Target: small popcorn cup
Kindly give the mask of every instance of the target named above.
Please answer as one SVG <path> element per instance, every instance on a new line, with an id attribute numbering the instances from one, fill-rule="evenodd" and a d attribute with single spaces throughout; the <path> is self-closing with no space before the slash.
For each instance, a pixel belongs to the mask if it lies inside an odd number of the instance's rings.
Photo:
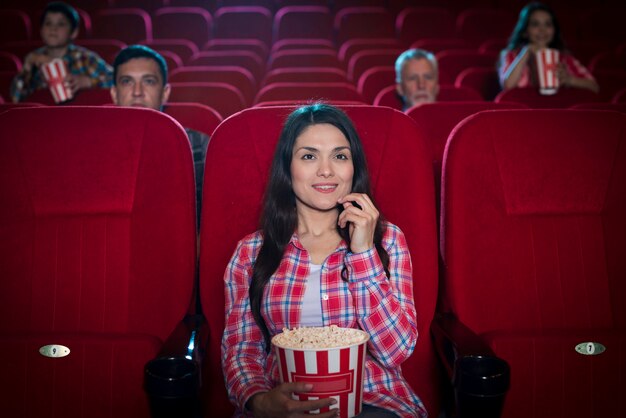
<path id="1" fill-rule="evenodd" d="M 308 412 L 312 415 L 327 412 L 333 409 L 338 409 L 342 418 L 349 418 L 357 415 L 361 412 L 363 397 L 363 387 L 365 367 L 366 347 L 369 336 L 365 331 L 349 329 L 363 334 L 362 341 L 344 346 L 328 348 L 299 348 L 289 347 L 275 342 L 276 335 L 272 341 L 279 369 L 280 378 L 282 382 L 300 382 L 309 383 L 314 387 L 307 393 L 293 393 L 293 399 L 302 401 L 322 399 L 331 397 L 337 399 L 337 403 L 329 407 Z"/>
<path id="2" fill-rule="evenodd" d="M 43 75 L 47 82 L 55 103 L 62 103 L 72 99 L 73 97 L 72 91 L 65 85 L 65 78 L 68 72 L 65 61 L 59 58 L 57 58 L 42 66 Z"/>
<path id="3" fill-rule="evenodd" d="M 560 58 L 560 54 L 557 49 L 545 48 L 536 52 L 536 57 L 539 86 L 539 92 L 544 95 L 551 95 L 557 93 L 559 86 L 559 81 L 557 75 L 557 70 Z"/>

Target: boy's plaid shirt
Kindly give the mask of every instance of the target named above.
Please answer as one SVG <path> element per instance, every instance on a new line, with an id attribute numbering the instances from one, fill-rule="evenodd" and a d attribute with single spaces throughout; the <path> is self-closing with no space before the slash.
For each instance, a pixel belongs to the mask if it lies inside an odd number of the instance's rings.
<path id="1" fill-rule="evenodd" d="M 364 388 L 364 403 L 387 409 L 403 417 L 427 416 L 423 404 L 401 376 L 400 364 L 412 354 L 417 337 L 416 318 L 413 296 L 411 259 L 404 235 L 397 226 L 387 223 L 382 243 L 390 258 L 388 279 L 375 249 L 356 254 L 351 253 L 343 241 L 322 265 L 320 295 L 322 306 L 323 324 L 362 329 L 370 334 Z M 226 323 L 222 343 L 222 361 L 228 392 L 240 415 L 246 414 L 245 404 L 253 394 L 268 391 L 280 382 L 273 352 L 267 354 L 264 338 L 251 313 L 248 292 L 253 266 L 262 243 L 262 234 L 258 231 L 241 240 L 225 272 Z M 283 328 L 292 328 L 300 326 L 300 313 L 309 267 L 308 254 L 294 234 L 287 246 L 279 267 L 266 286 L 262 306 L 262 313 L 271 335 L 281 332 Z M 345 266 L 348 281 L 342 281 L 341 274 Z"/>

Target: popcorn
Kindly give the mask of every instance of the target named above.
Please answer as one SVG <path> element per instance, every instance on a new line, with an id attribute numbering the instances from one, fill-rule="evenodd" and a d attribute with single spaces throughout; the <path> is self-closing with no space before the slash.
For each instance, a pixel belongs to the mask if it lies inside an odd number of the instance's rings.
<path id="1" fill-rule="evenodd" d="M 283 327 L 283 332 L 273 337 L 272 342 L 276 345 L 284 348 L 295 349 L 328 349 L 348 346 L 365 342 L 368 338 L 368 334 L 359 329 L 343 328 L 334 325 L 327 327 L 305 327 L 295 328 L 291 330 Z"/>

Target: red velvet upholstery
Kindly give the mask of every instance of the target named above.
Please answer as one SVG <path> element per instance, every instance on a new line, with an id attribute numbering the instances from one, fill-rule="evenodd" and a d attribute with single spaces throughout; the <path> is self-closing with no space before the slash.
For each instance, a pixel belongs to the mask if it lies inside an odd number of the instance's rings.
<path id="1" fill-rule="evenodd" d="M 30 39 L 33 33 L 31 21 L 27 13 L 23 11 L 15 9 L 10 9 L 6 10 L 0 10 L 0 38 L 3 42 L 13 40 L 21 40 Z"/>
<path id="2" fill-rule="evenodd" d="M 153 28 L 151 16 L 145 10 L 138 8 L 120 8 L 118 9 L 102 9 L 92 14 L 92 37 L 102 39 L 116 39 L 129 45 L 137 43 L 144 39 L 152 39 L 152 32 Z"/>
<path id="3" fill-rule="evenodd" d="M 561 88 L 555 95 L 541 95 L 537 88 L 529 87 L 525 88 L 515 88 L 503 91 L 498 94 L 494 100 L 496 102 L 513 102 L 522 103 L 534 109 L 548 109 L 567 108 L 580 103 L 588 103 L 601 101 L 601 97 L 597 94 L 589 90 L 576 88 Z"/>
<path id="4" fill-rule="evenodd" d="M 498 38 L 507 38 L 515 26 L 517 18 L 517 14 L 505 9 L 496 9 L 490 7 L 486 8 L 473 8 L 467 9 L 458 14 L 456 25 L 457 36 L 475 44 L 477 46 L 483 41 L 487 39 Z"/>
<path id="5" fill-rule="evenodd" d="M 307 38 L 333 40 L 333 19 L 330 11 L 328 7 L 320 6 L 286 6 L 277 11 L 274 17 L 273 28 L 273 42 L 285 39 L 296 38 Z"/>
<path id="6" fill-rule="evenodd" d="M 214 132 L 207 156 L 203 200 L 211 203 L 203 205 L 200 251 L 200 289 L 203 308 L 212 332 L 204 378 L 207 383 L 205 394 L 213 416 L 224 416 L 223 411 L 229 410 L 220 365 L 220 336 L 224 326 L 223 277 L 226 265 L 239 239 L 257 229 L 263 193 L 274 148 L 284 119 L 293 108 L 288 107 L 249 108 L 224 121 Z M 414 286 L 420 335 L 414 355 L 402 366 L 405 375 L 434 417 L 438 415 L 438 373 L 428 330 L 434 312 L 437 289 L 437 259 L 433 184 L 428 152 L 424 143 L 417 139 L 416 127 L 406 115 L 391 109 L 369 106 L 348 106 L 344 108 L 354 121 L 361 136 L 368 159 L 375 197 L 386 217 L 401 227 L 407 237 L 412 257 L 415 281 Z"/>
<path id="7" fill-rule="evenodd" d="M 156 39 L 168 39 L 177 38 L 189 40 L 194 43 L 198 48 L 202 48 L 212 36 L 213 32 L 213 19 L 210 13 L 202 7 L 164 7 L 156 10 L 153 14 L 153 37 Z"/>
<path id="8" fill-rule="evenodd" d="M 441 173 L 441 167 L 445 146 L 449 136 L 457 124 L 467 117 L 479 112 L 489 110 L 518 109 L 527 108 L 523 104 L 509 103 L 477 102 L 437 102 L 435 103 L 427 103 L 410 108 L 406 112 L 417 124 L 432 152 L 432 158 L 435 180 L 439 184 Z"/>
<path id="9" fill-rule="evenodd" d="M 10 52 L 0 51 L 0 71 L 11 71 L 16 73 L 22 70 L 22 63 L 20 58 L 16 55 Z"/>
<path id="10" fill-rule="evenodd" d="M 214 109 L 219 113 L 221 117 L 225 118 L 243 109 L 246 105 L 245 99 L 242 93 L 235 87 L 227 83 L 215 82 L 176 82 L 171 84 L 171 91 L 169 99 L 170 102 L 194 102 L 206 105 Z"/>
<path id="11" fill-rule="evenodd" d="M 448 9 L 441 7 L 406 7 L 398 15 L 396 19 L 396 32 L 401 42 L 405 45 L 409 45 L 421 38 L 450 38 L 455 37 L 455 26 L 454 15 Z"/>
<path id="12" fill-rule="evenodd" d="M 75 43 L 97 53 L 100 57 L 110 64 L 114 62 L 115 58 L 120 51 L 127 46 L 125 43 L 116 39 L 78 39 Z"/>
<path id="13" fill-rule="evenodd" d="M 454 84 L 457 76 L 464 70 L 470 67 L 481 67 L 495 69 L 498 54 L 489 52 L 480 52 L 473 50 L 462 49 L 458 50 L 446 50 L 436 53 L 436 57 L 438 62 L 439 76 L 439 82 L 442 84 Z"/>
<path id="14" fill-rule="evenodd" d="M 270 57 L 267 64 L 267 71 L 280 68 L 307 67 L 332 67 L 340 69 L 343 68 L 337 56 L 336 51 L 328 49 L 316 48 L 310 49 L 291 49 L 274 52 Z"/>
<path id="15" fill-rule="evenodd" d="M 212 66 L 187 66 L 171 71 L 169 78 L 169 83 L 180 82 L 217 82 L 230 84 L 235 87 L 242 93 L 246 105 L 251 104 L 255 94 L 257 82 L 251 72 L 245 68 L 237 66 L 214 65 Z"/>
<path id="16" fill-rule="evenodd" d="M 278 82 L 348 82 L 347 76 L 345 71 L 341 69 L 333 67 L 288 67 L 286 68 L 280 68 L 273 70 L 267 72 L 263 81 L 262 85 L 267 85 Z"/>
<path id="17" fill-rule="evenodd" d="M 493 101 L 494 99 L 501 90 L 499 78 L 496 68 L 482 67 L 469 67 L 458 74 L 455 80 L 455 86 L 460 87 L 469 87 L 479 92 L 485 101 Z"/>
<path id="18" fill-rule="evenodd" d="M 62 106 L 70 105 L 75 106 L 92 106 L 111 105 L 113 104 L 110 92 L 110 89 L 98 88 L 80 90 L 73 99 L 66 104 L 62 104 Z M 30 102 L 51 106 L 55 105 L 55 103 L 52 95 L 48 89 L 37 89 L 26 100 Z"/>
<path id="19" fill-rule="evenodd" d="M 337 45 L 340 46 L 346 41 L 353 38 L 395 38 L 395 20 L 393 14 L 384 7 L 355 6 L 343 8 L 336 12 L 334 21 L 335 39 Z"/>
<path id="20" fill-rule="evenodd" d="M 481 95 L 474 89 L 467 87 L 456 87 L 449 85 L 441 85 L 437 100 L 438 102 L 463 101 L 482 101 Z M 397 93 L 395 84 L 385 88 L 378 93 L 374 100 L 374 105 L 391 107 L 395 109 L 402 109 L 402 103 L 400 98 Z"/>
<path id="21" fill-rule="evenodd" d="M 254 104 L 267 101 L 286 100 L 302 101 L 311 100 L 326 100 L 331 101 L 336 100 L 353 101 L 365 103 L 364 99 L 358 92 L 352 83 L 342 82 L 280 82 L 264 86 L 257 94 L 255 98 Z"/>
<path id="22" fill-rule="evenodd" d="M 402 49 L 396 49 L 387 47 L 383 49 L 371 49 L 358 51 L 352 55 L 347 64 L 347 72 L 348 78 L 356 84 L 360 76 L 367 70 L 375 66 L 389 66 L 394 67 L 396 59 L 403 51 Z"/>
<path id="23" fill-rule="evenodd" d="M 512 110 L 496 112 L 482 112 L 467 119 L 455 129 L 448 142 L 443 166 L 442 249 L 445 266 L 445 295 L 452 310 L 462 322 L 485 340 L 511 366 L 511 385 L 504 408 L 503 417 L 609 417 L 626 416 L 626 404 L 622 401 L 626 385 L 626 220 L 626 116 L 615 112 L 575 110 Z M 603 354 L 594 356 L 579 355 L 574 348 L 582 342 L 598 342 L 607 347 Z"/>
<path id="24" fill-rule="evenodd" d="M 268 48 L 271 44 L 273 18 L 271 11 L 264 7 L 250 6 L 235 6 L 231 7 L 220 7 L 214 14 L 215 23 L 214 34 L 214 38 L 254 38 L 263 42 Z"/>
<path id="25" fill-rule="evenodd" d="M 243 50 L 238 49 L 234 50 L 220 50 L 202 51 L 192 56 L 187 64 L 192 66 L 203 65 L 217 65 L 240 66 L 250 71 L 254 76 L 256 81 L 260 82 L 265 72 L 265 62 L 258 54 L 248 50 Z"/>
<path id="26" fill-rule="evenodd" d="M 375 66 L 366 70 L 359 78 L 357 84 L 357 89 L 368 103 L 372 103 L 379 92 L 386 87 L 395 84 L 395 69 L 391 66 Z"/>
<path id="27" fill-rule="evenodd" d="M 198 103 L 170 102 L 165 105 L 164 112 L 178 121 L 183 127 L 195 130 L 204 133 L 210 137 L 212 133 L 222 120 L 222 118 L 216 110 L 205 105 Z"/>
<path id="28" fill-rule="evenodd" d="M 7 376 L 0 384 L 3 416 L 124 417 L 148 417 L 147 400 L 142 389 L 144 364 L 156 354 L 163 342 L 186 313 L 192 296 L 196 249 L 193 165 L 188 140 L 178 124 L 159 112 L 143 109 L 59 107 L 51 108 L 34 107 L 8 110 L 0 115 L 0 230 L 0 353 Z M 41 346 L 54 343 L 70 347 L 70 356 L 56 359 L 43 357 L 38 351 Z"/>

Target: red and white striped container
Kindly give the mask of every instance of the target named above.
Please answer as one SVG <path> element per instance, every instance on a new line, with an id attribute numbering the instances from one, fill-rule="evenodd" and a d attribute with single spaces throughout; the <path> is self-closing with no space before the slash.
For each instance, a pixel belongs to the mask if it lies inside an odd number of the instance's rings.
<path id="1" fill-rule="evenodd" d="M 68 72 L 65 61 L 59 58 L 57 58 L 42 66 L 43 75 L 47 82 L 55 103 L 61 103 L 72 99 L 73 97 L 72 91 L 65 85 L 65 78 Z"/>
<path id="2" fill-rule="evenodd" d="M 362 342 L 341 347 L 326 348 L 296 349 L 273 344 L 279 369 L 280 377 L 282 382 L 305 382 L 313 385 L 312 391 L 304 393 L 294 393 L 293 398 L 297 400 L 314 400 L 332 397 L 336 399 L 337 403 L 329 407 L 309 412 L 313 414 L 323 413 L 335 409 L 339 409 L 341 418 L 349 418 L 358 415 L 361 411 L 363 396 L 363 387 L 366 347 L 370 335 L 359 330 L 364 336 Z"/>
<path id="3" fill-rule="evenodd" d="M 559 50 L 550 48 L 545 48 L 536 52 L 536 58 L 539 84 L 540 88 L 540 93 L 546 95 L 551 95 L 557 92 L 559 85 L 559 81 L 557 75 L 557 70 L 560 58 L 560 54 Z"/>

